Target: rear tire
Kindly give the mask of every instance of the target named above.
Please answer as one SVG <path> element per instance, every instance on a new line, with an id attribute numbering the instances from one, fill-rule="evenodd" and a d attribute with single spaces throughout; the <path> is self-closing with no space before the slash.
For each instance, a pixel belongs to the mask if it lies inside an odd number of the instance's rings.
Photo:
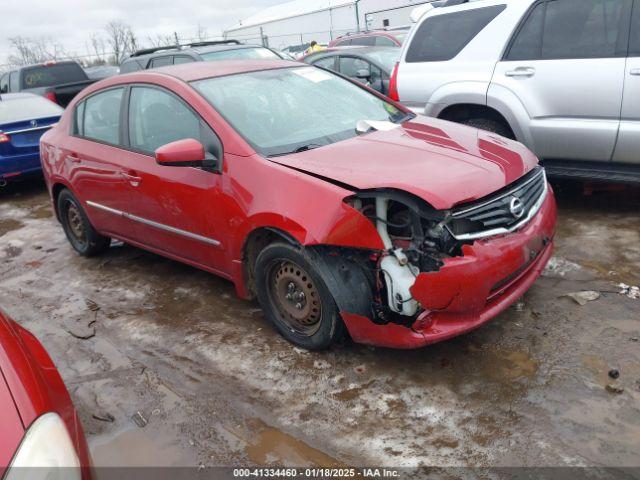
<path id="1" fill-rule="evenodd" d="M 258 300 L 267 318 L 281 335 L 291 343 L 308 350 L 322 350 L 327 348 L 336 340 L 343 335 L 344 327 L 333 297 L 315 268 L 311 260 L 298 249 L 290 245 L 282 243 L 275 243 L 266 247 L 257 257 L 254 270 Z"/>
<path id="2" fill-rule="evenodd" d="M 81 255 L 87 257 L 91 257 L 100 254 L 110 247 L 110 239 L 98 233 L 91 224 L 84 210 L 79 202 L 68 189 L 64 189 L 59 195 L 57 202 L 57 206 L 59 217 L 68 240 L 74 249 Z"/>
<path id="3" fill-rule="evenodd" d="M 511 139 L 515 139 L 513 133 L 510 128 L 506 125 L 496 120 L 491 119 L 487 118 L 470 118 L 460 122 L 466 125 L 483 130 L 495 133 L 504 137 Z"/>

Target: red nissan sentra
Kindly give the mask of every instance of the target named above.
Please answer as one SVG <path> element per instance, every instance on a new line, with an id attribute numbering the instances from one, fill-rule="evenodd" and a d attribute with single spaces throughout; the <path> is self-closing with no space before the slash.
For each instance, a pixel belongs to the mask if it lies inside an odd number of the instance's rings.
<path id="1" fill-rule="evenodd" d="M 87 445 L 79 419 L 61 377 L 47 353 L 36 338 L 0 312 L 0 477 L 5 480 L 62 478 L 69 479 L 89 479 L 91 475 L 91 464 Z"/>
<path id="2" fill-rule="evenodd" d="M 553 195 L 536 157 L 520 144 L 494 134 L 443 121 L 421 117 L 360 84 L 320 69 L 291 62 L 229 61 L 212 64 L 203 62 L 114 77 L 90 86 L 70 104 L 58 125 L 43 137 L 41 151 L 45 175 L 57 215 L 72 246 L 82 255 L 92 256 L 108 248 L 111 237 L 231 279 L 242 299 L 257 297 L 268 319 L 287 340 L 306 349 L 325 349 L 346 329 L 355 342 L 398 348 L 416 348 L 473 330 L 503 311 L 530 288 L 551 257 L 557 212 Z"/>

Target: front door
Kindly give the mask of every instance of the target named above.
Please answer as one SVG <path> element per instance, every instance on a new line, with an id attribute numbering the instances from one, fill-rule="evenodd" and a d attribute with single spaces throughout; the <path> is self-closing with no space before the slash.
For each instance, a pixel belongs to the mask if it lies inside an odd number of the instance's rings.
<path id="1" fill-rule="evenodd" d="M 135 240 L 156 250 L 215 269 L 221 269 L 224 260 L 222 240 L 216 236 L 216 226 L 208 220 L 216 209 L 221 179 L 221 175 L 191 167 L 178 167 L 162 166 L 156 163 L 154 153 L 158 147 L 182 139 L 192 138 L 201 141 L 212 154 L 221 155 L 221 146 L 216 136 L 200 117 L 179 98 L 160 87 L 133 86 L 130 91 L 128 119 L 129 145 L 131 151 L 127 154 L 125 168 L 132 199 L 127 211 L 136 222 Z"/>
<path id="2" fill-rule="evenodd" d="M 613 158 L 613 162 L 633 163 L 640 166 L 640 0 L 636 0 L 633 9 L 629 50 L 629 54 L 624 75 L 624 90 L 619 137 Z"/>
<path id="3" fill-rule="evenodd" d="M 530 117 L 530 127 L 534 145 L 528 145 L 542 159 L 565 159 L 599 161 L 611 161 L 618 131 L 623 89 L 629 18 L 632 0 L 546 0 L 535 5 L 520 28 L 501 62 L 497 64 L 490 88 L 502 88 L 514 93 Z"/>

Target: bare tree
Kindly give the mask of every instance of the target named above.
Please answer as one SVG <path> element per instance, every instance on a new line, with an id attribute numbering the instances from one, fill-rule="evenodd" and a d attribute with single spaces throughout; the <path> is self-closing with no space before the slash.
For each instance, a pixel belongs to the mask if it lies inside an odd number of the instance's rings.
<path id="1" fill-rule="evenodd" d="M 43 37 L 39 38 L 30 38 L 19 36 L 9 38 L 10 47 L 15 53 L 8 56 L 8 63 L 16 65 L 26 65 L 44 62 L 50 60 L 56 60 L 72 56 L 65 52 L 61 44 L 55 42 L 48 38 Z"/>
<path id="2" fill-rule="evenodd" d="M 195 38 L 200 42 L 206 41 L 208 37 L 208 32 L 207 28 L 198 23 L 197 28 L 196 34 Z"/>
<path id="3" fill-rule="evenodd" d="M 168 34 L 159 34 L 159 33 L 151 37 L 152 36 L 147 37 L 147 41 L 153 48 L 174 46 L 175 40 L 173 36 Z"/>
<path id="4" fill-rule="evenodd" d="M 114 61 L 118 64 L 122 62 L 128 54 L 133 53 L 133 52 L 137 46 L 136 38 L 130 26 L 121 21 L 111 21 L 104 27 L 107 34 L 107 43 L 111 49 Z"/>
<path id="5" fill-rule="evenodd" d="M 90 48 L 88 47 L 89 54 L 95 56 L 94 64 L 102 64 L 106 63 L 107 51 L 107 46 L 105 40 L 98 34 L 92 33 L 89 40 L 90 44 Z"/>

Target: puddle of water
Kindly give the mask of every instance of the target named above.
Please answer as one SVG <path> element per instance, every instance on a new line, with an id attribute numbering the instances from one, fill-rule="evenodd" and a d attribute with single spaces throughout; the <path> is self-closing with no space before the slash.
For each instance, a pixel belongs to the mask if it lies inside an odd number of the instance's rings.
<path id="1" fill-rule="evenodd" d="M 24 226 L 24 223 L 18 220 L 12 219 L 2 219 L 0 222 L 0 237 L 4 235 L 9 232 L 17 230 Z"/>
<path id="2" fill-rule="evenodd" d="M 245 452 L 251 462 L 257 465 L 277 465 L 294 466 L 339 467 L 344 465 L 332 457 L 310 446 L 304 442 L 274 427 L 269 426 L 258 420 L 250 422 L 249 426 L 253 431 L 250 438 L 246 440 L 248 444 L 245 448 Z"/>

